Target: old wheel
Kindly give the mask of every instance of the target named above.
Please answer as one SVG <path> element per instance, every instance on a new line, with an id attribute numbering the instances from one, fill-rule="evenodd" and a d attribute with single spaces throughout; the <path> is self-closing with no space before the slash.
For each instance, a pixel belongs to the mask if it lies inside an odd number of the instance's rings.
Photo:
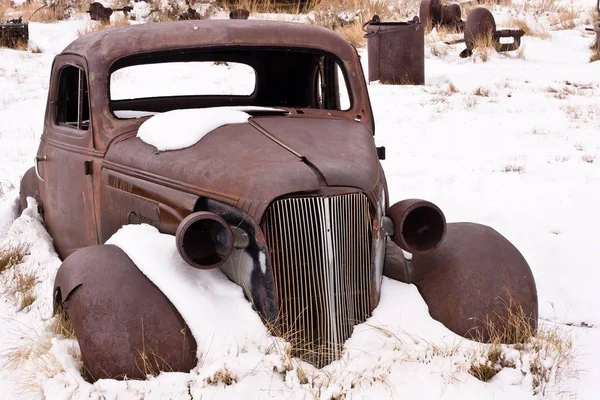
<path id="1" fill-rule="evenodd" d="M 496 31 L 496 26 L 494 18 L 491 12 L 484 8 L 479 7 L 474 9 L 468 16 L 464 30 L 464 37 L 467 49 L 469 51 L 480 45 L 490 45 L 494 44 Z"/>

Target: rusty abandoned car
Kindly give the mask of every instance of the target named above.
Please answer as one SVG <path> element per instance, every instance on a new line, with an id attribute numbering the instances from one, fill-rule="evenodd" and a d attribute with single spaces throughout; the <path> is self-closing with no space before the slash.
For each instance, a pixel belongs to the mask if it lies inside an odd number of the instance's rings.
<path id="1" fill-rule="evenodd" d="M 26 207 L 28 197 L 34 197 L 61 260 L 54 287 L 55 312 L 65 312 L 74 327 L 84 363 L 93 379 L 112 377 L 145 378 L 137 364 L 140 347 L 153 348 L 171 371 L 188 371 L 197 365 L 195 339 L 181 334 L 187 324 L 162 292 L 145 276 L 119 247 L 104 243 L 124 225 L 145 223 L 176 237 L 177 249 L 190 268 L 220 268 L 231 281 L 240 285 L 259 316 L 282 333 L 294 323 L 302 340 L 316 351 L 298 350 L 297 356 L 321 367 L 335 360 L 356 324 L 366 321 L 378 304 L 383 276 L 415 284 L 428 305 L 431 315 L 457 334 L 483 341 L 488 340 L 488 323 L 502 324 L 509 301 L 521 307 L 533 329 L 537 329 L 537 294 L 532 272 L 520 252 L 494 229 L 475 223 L 447 223 L 441 208 L 425 200 L 409 199 L 389 204 L 388 187 L 381 160 L 386 158 L 384 148 L 374 145 L 374 117 L 358 52 L 340 35 L 324 28 L 305 24 L 248 20 L 201 20 L 141 24 L 91 33 L 77 39 L 56 56 L 52 67 L 43 133 L 35 162 L 21 180 L 20 207 Z M 186 82 L 167 89 L 183 89 L 177 94 L 150 93 L 144 85 L 140 97 L 118 96 L 115 78 L 129 68 L 179 64 L 229 68 L 234 64 L 247 67 L 252 85 L 237 92 L 193 92 Z M 246 122 L 223 124 L 189 147 L 161 152 L 136 136 L 141 124 L 173 111 L 225 107 L 242 107 L 250 116 Z M 164 89 L 163 80 L 153 75 L 149 83 Z M 184 125 L 171 125 L 164 136 Z M 398 135 L 412 134 L 398 128 Z"/>

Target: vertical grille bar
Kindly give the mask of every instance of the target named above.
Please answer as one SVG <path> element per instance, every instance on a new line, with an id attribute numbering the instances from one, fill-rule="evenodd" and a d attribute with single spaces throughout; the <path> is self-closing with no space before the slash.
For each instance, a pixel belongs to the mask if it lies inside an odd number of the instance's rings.
<path id="1" fill-rule="evenodd" d="M 362 192 L 340 196 L 291 198 L 280 200 L 271 205 L 266 213 L 263 226 L 269 248 L 274 274 L 276 292 L 280 302 L 279 323 L 283 336 L 293 344 L 297 356 L 320 367 L 339 357 L 344 343 L 351 335 L 354 325 L 365 321 L 369 314 L 369 304 L 371 285 L 371 217 L 368 200 Z"/>

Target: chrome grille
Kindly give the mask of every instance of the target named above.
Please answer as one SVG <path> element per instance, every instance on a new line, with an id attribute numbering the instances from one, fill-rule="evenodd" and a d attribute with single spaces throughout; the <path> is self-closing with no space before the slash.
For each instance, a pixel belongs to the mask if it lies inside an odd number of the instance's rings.
<path id="1" fill-rule="evenodd" d="M 286 339 L 292 342 L 296 356 L 320 367 L 339 357 L 344 343 L 351 335 L 354 325 L 365 321 L 370 312 L 371 270 L 371 218 L 368 199 L 364 194 L 356 193 L 331 197 L 308 197 L 283 199 L 272 204 L 266 212 L 263 228 L 265 232 L 274 274 L 275 285 L 280 305 L 278 326 Z"/>

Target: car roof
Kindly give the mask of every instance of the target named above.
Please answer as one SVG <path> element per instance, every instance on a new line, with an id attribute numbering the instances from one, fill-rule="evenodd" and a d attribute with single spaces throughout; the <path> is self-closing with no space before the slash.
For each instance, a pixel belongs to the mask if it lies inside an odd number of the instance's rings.
<path id="1" fill-rule="evenodd" d="M 255 20 L 225 20 L 195 20 L 146 23 L 117 28 L 113 28 L 84 35 L 71 43 L 63 50 L 62 54 L 74 54 L 85 58 L 89 65 L 94 65 L 97 72 L 100 66 L 107 68 L 117 59 L 130 55 L 158 51 L 166 51 L 179 49 L 226 46 L 284 46 L 317 49 L 335 54 L 342 59 L 351 59 L 356 50 L 340 35 L 328 29 L 309 24 L 290 22 Z"/>

